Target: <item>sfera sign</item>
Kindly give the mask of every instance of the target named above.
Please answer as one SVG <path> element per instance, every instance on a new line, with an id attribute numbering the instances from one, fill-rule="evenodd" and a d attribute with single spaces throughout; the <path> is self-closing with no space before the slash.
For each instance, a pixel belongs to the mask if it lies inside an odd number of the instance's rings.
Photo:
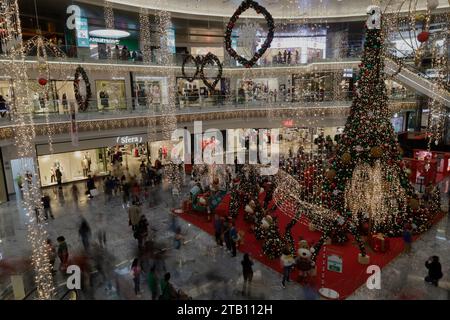
<path id="1" fill-rule="evenodd" d="M 142 136 L 124 136 L 120 137 L 121 136 L 117 137 L 116 142 L 119 144 L 129 144 L 138 143 L 142 143 L 143 139 Z"/>

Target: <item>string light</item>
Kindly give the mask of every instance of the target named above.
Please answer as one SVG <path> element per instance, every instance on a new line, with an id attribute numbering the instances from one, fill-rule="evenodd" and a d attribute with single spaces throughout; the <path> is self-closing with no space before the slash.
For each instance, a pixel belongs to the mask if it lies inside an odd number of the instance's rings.
<path id="1" fill-rule="evenodd" d="M 31 258 L 35 273 L 34 278 L 36 284 L 38 299 L 47 300 L 52 298 L 54 294 L 54 288 L 50 262 L 46 243 L 47 237 L 47 231 L 43 223 L 44 217 L 41 201 L 38 174 L 32 173 L 36 163 L 35 149 L 33 143 L 35 135 L 32 113 L 32 106 L 29 99 L 28 80 L 26 70 L 24 50 L 22 42 L 22 33 L 17 0 L 8 0 L 1 3 L 1 18 L 5 21 L 6 31 L 0 35 L 5 55 L 10 59 L 9 69 L 12 81 L 11 115 L 14 125 L 15 145 L 23 170 L 21 174 L 25 182 L 23 186 L 23 197 L 22 204 L 28 219 L 27 227 L 28 231 L 28 239 L 31 245 L 32 253 Z"/>

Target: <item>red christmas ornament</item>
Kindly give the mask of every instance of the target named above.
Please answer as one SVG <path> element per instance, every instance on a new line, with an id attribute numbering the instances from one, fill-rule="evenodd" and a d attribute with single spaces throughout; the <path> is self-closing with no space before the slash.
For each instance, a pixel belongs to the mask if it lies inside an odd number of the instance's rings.
<path id="1" fill-rule="evenodd" d="M 47 83 L 48 82 L 47 79 L 43 78 L 39 78 L 38 81 L 38 82 L 41 86 L 45 86 Z"/>
<path id="2" fill-rule="evenodd" d="M 418 41 L 422 43 L 427 41 L 429 38 L 429 34 L 430 36 L 429 32 L 424 31 L 420 33 L 419 34 L 417 37 Z"/>

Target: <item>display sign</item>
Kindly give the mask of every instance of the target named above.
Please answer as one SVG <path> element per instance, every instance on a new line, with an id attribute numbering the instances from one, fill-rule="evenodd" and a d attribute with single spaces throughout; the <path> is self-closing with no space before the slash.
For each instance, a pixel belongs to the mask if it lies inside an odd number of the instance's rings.
<path id="1" fill-rule="evenodd" d="M 97 43 L 114 44 L 119 44 L 120 42 L 120 40 L 116 39 L 103 38 L 97 37 L 90 37 L 89 39 L 90 43 Z"/>
<path id="2" fill-rule="evenodd" d="M 89 48 L 90 46 L 89 39 L 88 26 L 88 22 L 87 18 L 77 17 L 76 18 L 76 25 L 77 45 L 79 47 L 85 47 Z"/>
<path id="3" fill-rule="evenodd" d="M 335 272 L 342 273 L 343 263 L 343 261 L 342 257 L 335 255 L 329 255 L 327 258 L 327 270 Z"/>
<path id="4" fill-rule="evenodd" d="M 286 119 L 288 120 L 283 120 L 282 123 L 284 127 L 288 127 L 289 128 L 294 126 L 294 120 L 292 119 Z"/>
<path id="5" fill-rule="evenodd" d="M 142 143 L 143 141 L 143 137 L 141 136 L 120 136 L 116 138 L 116 142 L 119 144 L 127 144 Z"/>
<path id="6" fill-rule="evenodd" d="M 346 78 L 352 78 L 353 76 L 353 69 L 344 69 L 343 72 L 343 77 Z"/>

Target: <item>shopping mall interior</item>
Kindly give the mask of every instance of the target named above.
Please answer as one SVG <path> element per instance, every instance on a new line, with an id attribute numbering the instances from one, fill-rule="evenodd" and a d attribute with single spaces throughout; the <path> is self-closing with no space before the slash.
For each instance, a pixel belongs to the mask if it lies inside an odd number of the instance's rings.
<path id="1" fill-rule="evenodd" d="M 0 300 L 446 300 L 450 300 L 450 31 L 450 0 L 187 0 L 3 0 L 0 9 Z"/>

